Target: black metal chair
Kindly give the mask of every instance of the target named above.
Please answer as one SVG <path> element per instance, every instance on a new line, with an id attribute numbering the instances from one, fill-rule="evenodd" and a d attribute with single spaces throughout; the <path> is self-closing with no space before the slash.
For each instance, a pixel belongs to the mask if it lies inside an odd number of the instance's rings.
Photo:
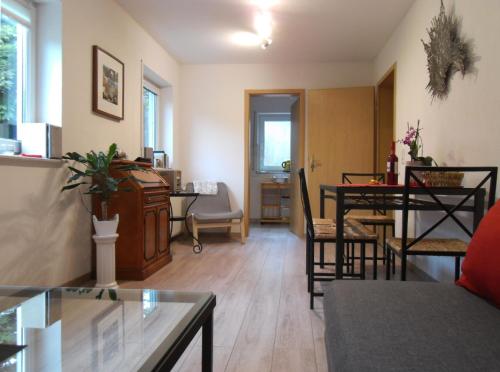
<path id="1" fill-rule="evenodd" d="M 387 238 L 387 228 L 391 228 L 393 237 L 395 233 L 395 220 L 393 216 L 388 216 L 386 210 L 376 210 L 370 215 L 349 215 L 349 219 L 354 219 L 366 226 L 373 227 L 375 230 L 378 226 L 382 226 L 382 257 L 378 258 L 378 247 L 373 253 L 372 259 L 375 266 L 380 258 L 385 265 L 385 250 L 383 247 Z M 364 184 L 368 181 L 374 180 L 385 185 L 385 173 L 374 173 L 344 172 L 342 175 L 342 183 L 347 184 L 352 184 L 360 178 Z M 354 256 L 352 246 L 351 248 L 351 252 L 348 251 L 348 255 L 347 260 L 351 266 L 354 264 L 354 260 L 358 258 Z M 374 267 L 373 274 L 375 280 L 377 277 L 377 272 L 376 267 Z"/>
<path id="2" fill-rule="evenodd" d="M 314 297 L 319 296 L 323 296 L 323 292 L 316 292 L 313 284 L 316 282 L 332 281 L 336 275 L 331 272 L 318 272 L 315 270 L 316 266 L 335 266 L 334 262 L 315 262 L 315 243 L 336 243 L 336 226 L 334 221 L 329 219 L 313 219 L 311 209 L 304 169 L 299 170 L 300 185 L 302 201 L 306 223 L 306 270 L 308 277 L 308 290 L 310 294 L 310 308 L 313 309 L 314 305 Z M 352 272 L 348 275 L 352 277 L 358 277 L 365 280 L 365 250 L 366 244 L 373 244 L 375 248 L 377 244 L 377 235 L 369 230 L 360 223 L 356 221 L 347 219 L 344 226 L 345 236 L 344 240 L 346 244 L 360 244 L 360 274 Z"/>
<path id="3" fill-rule="evenodd" d="M 484 202 L 485 194 L 484 185 L 489 181 L 489 190 L 487 200 L 487 208 L 492 207 L 495 202 L 497 175 L 498 167 L 406 167 L 404 189 L 403 193 L 402 234 L 402 238 L 389 238 L 386 242 L 386 255 L 387 259 L 386 272 L 386 279 L 390 279 L 390 270 L 391 262 L 389 254 L 391 251 L 401 258 L 401 280 L 406 280 L 407 258 L 410 255 L 442 256 L 455 257 L 455 279 L 458 280 L 460 273 L 460 263 L 461 257 L 465 256 L 468 244 L 460 239 L 446 239 L 428 238 L 426 237 L 445 221 L 451 219 L 471 238 L 473 233 L 454 213 L 464 209 L 465 204 L 474 197 L 474 205 L 467 210 L 474 213 L 473 231 L 479 223 L 478 215 L 482 216 L 484 212 Z M 438 221 L 414 238 L 408 237 L 408 229 L 409 211 L 421 209 L 415 201 L 410 200 L 410 192 L 413 187 L 423 188 L 425 196 L 430 198 L 430 203 L 435 203 L 444 214 Z M 446 174 L 451 172 L 461 172 L 467 175 L 482 173 L 486 175 L 473 187 L 469 187 L 470 191 L 465 195 L 458 193 L 452 199 L 448 198 L 444 201 L 438 196 L 445 194 L 444 190 L 450 190 L 452 195 L 454 190 L 460 190 L 460 187 L 436 187 L 437 185 L 429 186 L 424 179 L 436 179 L 439 173 Z"/>

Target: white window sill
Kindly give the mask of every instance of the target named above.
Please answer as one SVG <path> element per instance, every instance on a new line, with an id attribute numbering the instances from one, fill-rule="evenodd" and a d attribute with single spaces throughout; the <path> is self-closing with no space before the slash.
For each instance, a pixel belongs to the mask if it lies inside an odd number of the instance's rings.
<path id="1" fill-rule="evenodd" d="M 45 167 L 50 166 L 57 167 L 62 165 L 62 160 L 60 159 L 36 158 L 19 156 L 20 155 L 0 155 L 0 165 L 21 166 L 35 166 Z"/>

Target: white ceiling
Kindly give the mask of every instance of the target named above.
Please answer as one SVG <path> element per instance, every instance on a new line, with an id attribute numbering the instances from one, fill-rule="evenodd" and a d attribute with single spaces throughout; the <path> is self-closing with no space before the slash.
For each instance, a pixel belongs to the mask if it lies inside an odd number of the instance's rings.
<path id="1" fill-rule="evenodd" d="M 415 0 L 277 0 L 277 4 L 271 8 L 273 19 L 273 43 L 266 51 L 258 47 L 243 47 L 235 45 L 231 42 L 231 36 L 237 31 L 253 31 L 253 21 L 257 8 L 252 0 L 117 0 L 141 25 L 181 63 L 258 63 L 370 61 L 375 57 Z"/>

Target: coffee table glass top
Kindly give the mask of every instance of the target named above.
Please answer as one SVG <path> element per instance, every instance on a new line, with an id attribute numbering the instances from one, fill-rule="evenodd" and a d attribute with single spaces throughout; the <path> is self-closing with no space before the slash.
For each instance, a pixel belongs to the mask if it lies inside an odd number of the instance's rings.
<path id="1" fill-rule="evenodd" d="M 182 333 L 214 296 L 210 293 L 198 293 L 163 291 L 147 289 L 45 288 L 0 287 L 0 356 L 4 356 L 0 363 L 0 371 L 126 371 L 149 370 L 155 367 L 159 361 L 170 349 Z M 26 345 L 21 351 L 5 345 Z"/>

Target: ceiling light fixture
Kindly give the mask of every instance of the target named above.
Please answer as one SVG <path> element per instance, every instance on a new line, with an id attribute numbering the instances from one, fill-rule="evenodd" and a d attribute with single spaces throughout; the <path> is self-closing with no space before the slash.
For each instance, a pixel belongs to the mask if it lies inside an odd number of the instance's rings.
<path id="1" fill-rule="evenodd" d="M 279 0 L 252 0 L 252 2 L 259 8 L 254 18 L 254 25 L 255 33 L 249 32 L 236 32 L 231 37 L 232 42 L 238 45 L 245 46 L 255 46 L 260 45 L 263 50 L 267 49 L 272 43 L 273 22 L 271 14 L 269 10 L 270 7 L 278 3 Z"/>
<path id="2" fill-rule="evenodd" d="M 261 49 L 267 49 L 272 42 L 272 19 L 271 15 L 269 11 L 261 10 L 255 17 L 254 23 L 254 27 L 258 35 L 261 39 Z"/>
<path id="3" fill-rule="evenodd" d="M 268 48 L 272 43 L 272 39 L 267 39 L 263 40 L 261 44 L 261 48 L 264 50 Z"/>

